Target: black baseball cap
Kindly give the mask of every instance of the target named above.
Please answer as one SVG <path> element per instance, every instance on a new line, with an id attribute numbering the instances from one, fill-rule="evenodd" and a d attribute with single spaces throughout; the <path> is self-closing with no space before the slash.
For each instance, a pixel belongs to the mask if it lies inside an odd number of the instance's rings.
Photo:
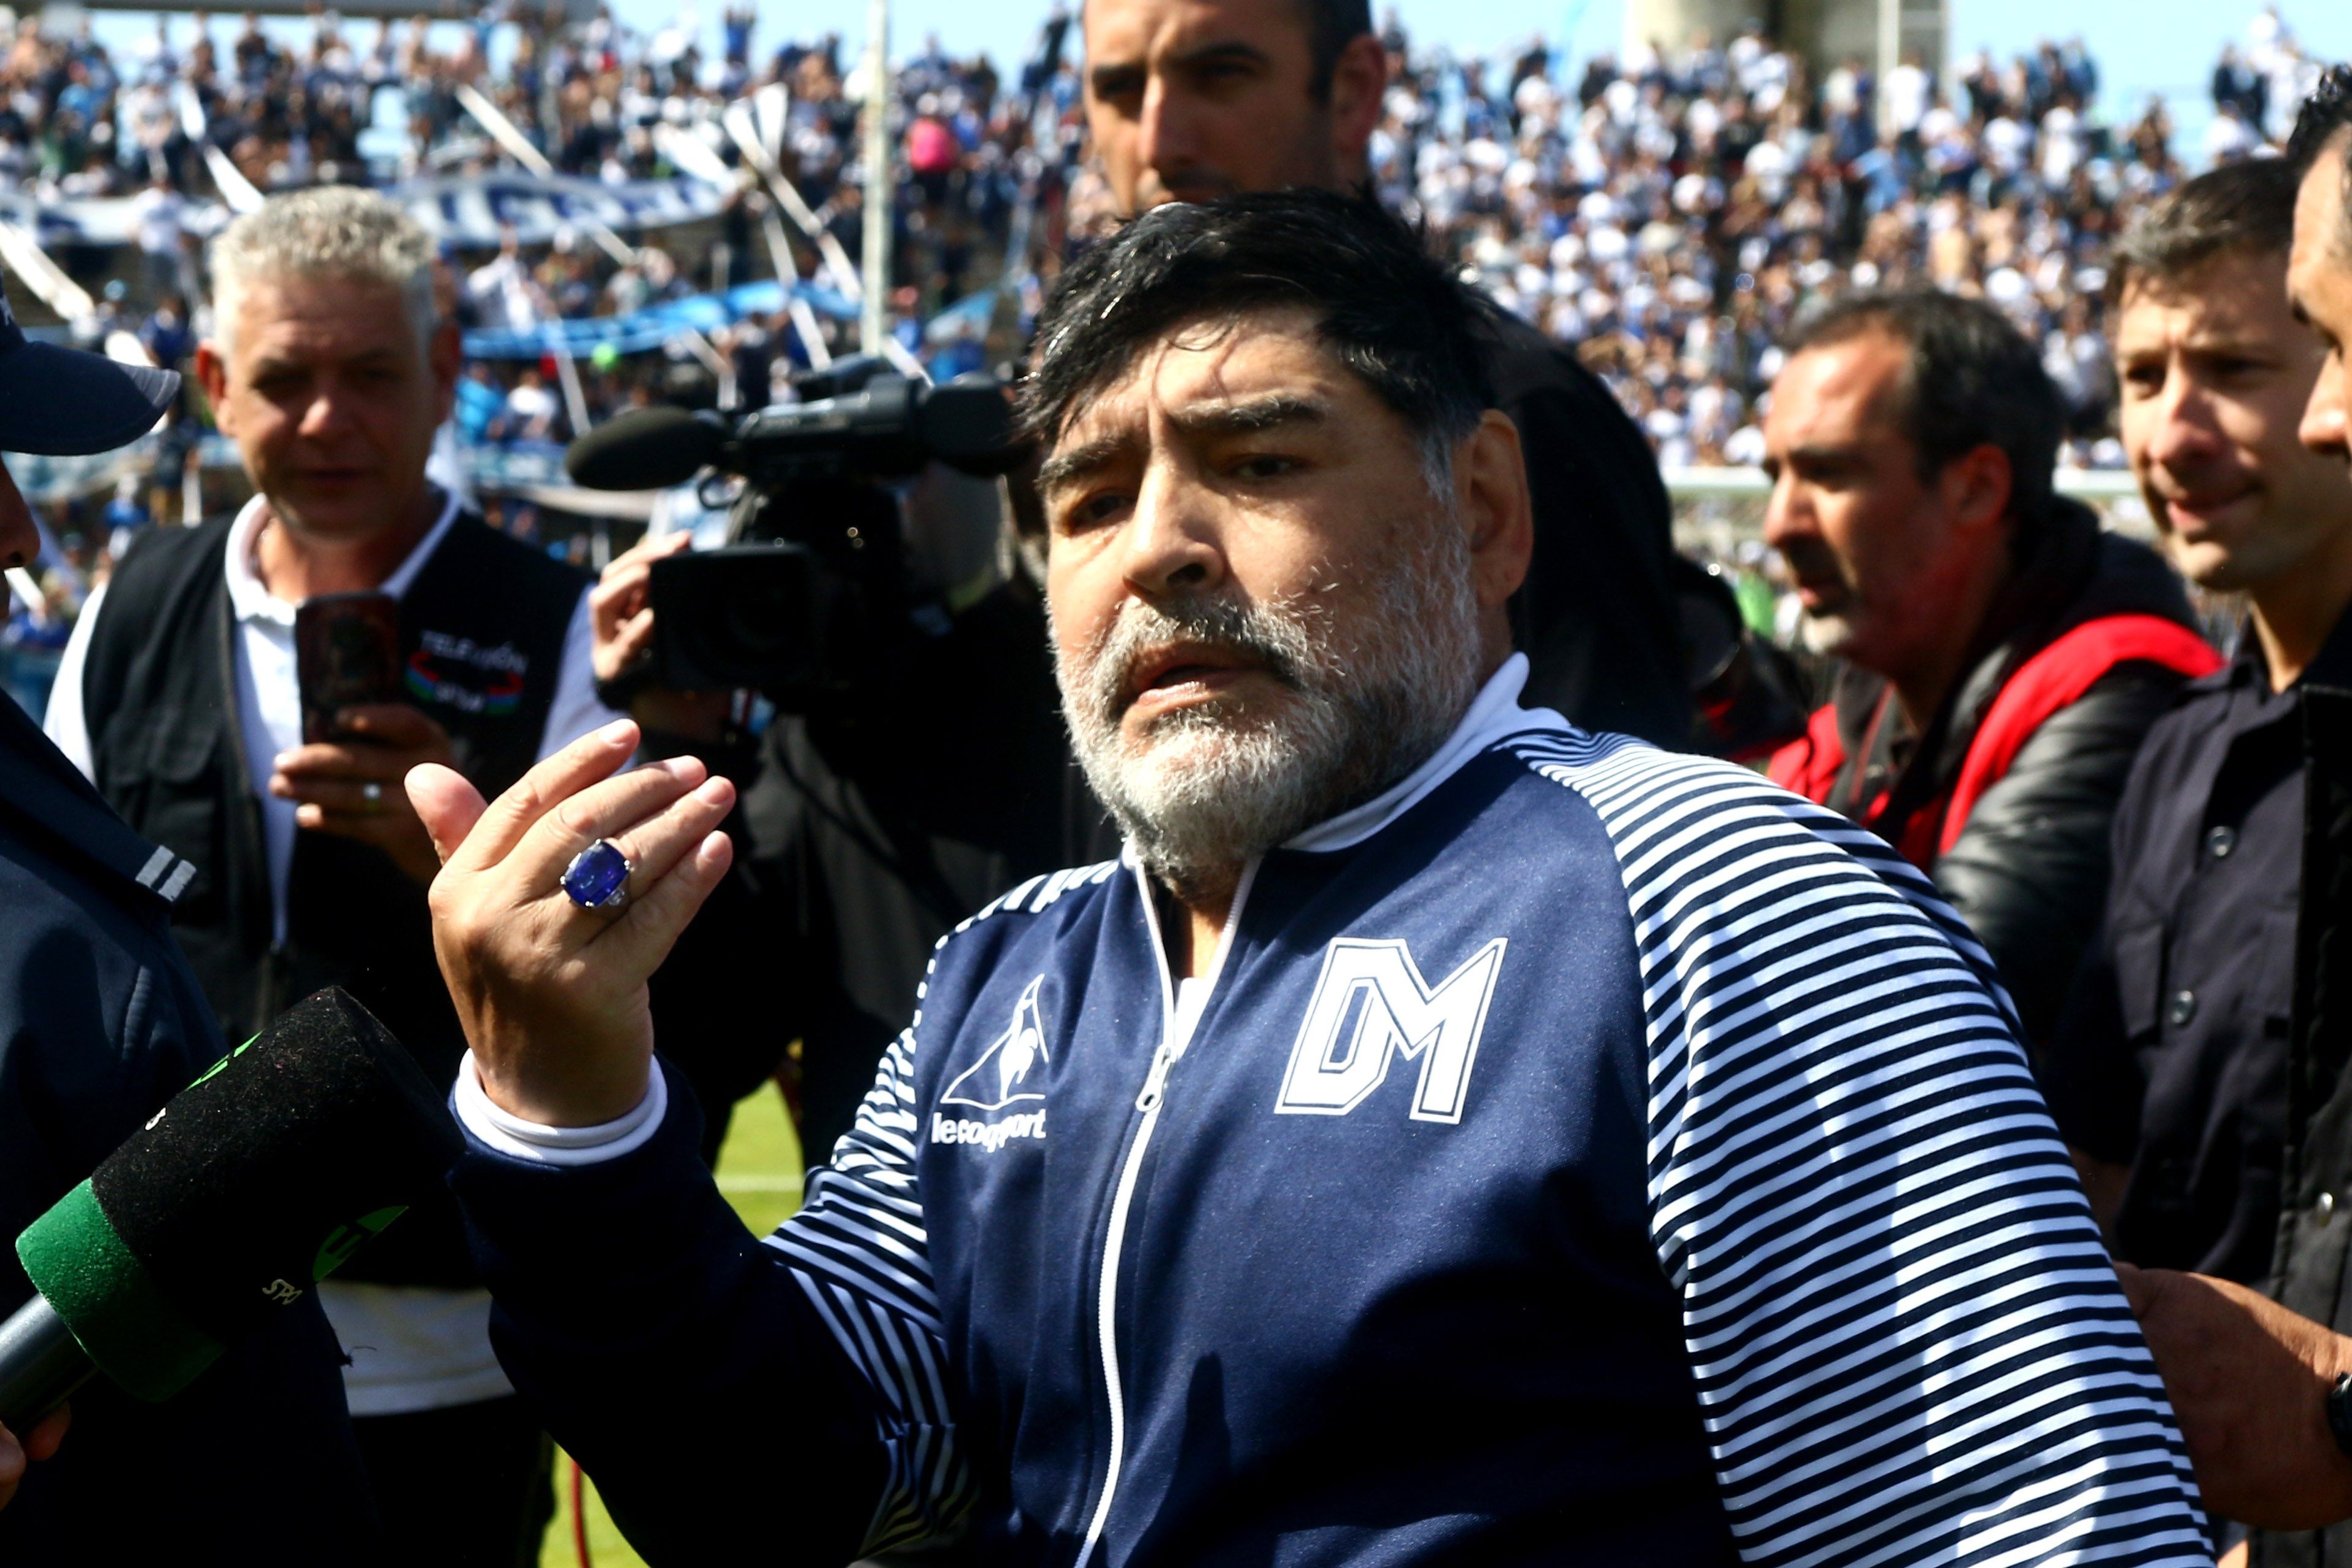
<path id="1" fill-rule="evenodd" d="M 58 456 L 98 453 L 125 445 L 146 432 L 171 406 L 181 381 L 177 372 L 121 363 L 99 354 L 29 339 L 16 322 L 0 290 L 0 451 Z"/>

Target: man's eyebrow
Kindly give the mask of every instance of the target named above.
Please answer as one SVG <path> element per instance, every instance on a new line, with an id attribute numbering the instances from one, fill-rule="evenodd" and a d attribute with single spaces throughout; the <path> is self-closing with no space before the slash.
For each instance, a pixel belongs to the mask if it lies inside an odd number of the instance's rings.
<path id="1" fill-rule="evenodd" d="M 1324 422 L 1329 416 L 1328 406 L 1319 399 L 1297 394 L 1272 394 L 1266 395 L 1183 409 L 1171 415 L 1171 422 L 1189 437 L 1255 434 L 1291 424 Z"/>
<path id="2" fill-rule="evenodd" d="M 1265 51 L 1243 40 L 1228 39 L 1211 42 L 1176 55 L 1171 63 L 1181 68 L 1191 70 L 1208 66 L 1239 64 L 1264 66 L 1270 63 L 1270 58 Z"/>
<path id="3" fill-rule="evenodd" d="M 1237 38 L 1212 41 L 1174 56 L 1168 63 L 1176 69 L 1193 71 L 1215 66 L 1238 65 L 1263 68 L 1270 63 L 1270 56 L 1255 46 Z M 1150 73 L 1146 63 L 1134 60 L 1111 60 L 1092 67 L 1087 76 L 1096 97 L 1108 97 L 1139 85 Z"/>
<path id="4" fill-rule="evenodd" d="M 1110 61 L 1096 65 L 1089 70 L 1088 79 L 1092 90 L 1097 98 L 1112 96 L 1121 90 L 1138 86 L 1146 77 L 1146 68 L 1139 61 Z"/>
<path id="5" fill-rule="evenodd" d="M 2193 331 L 2184 335 L 2180 347 L 2189 354 L 2206 357 L 2229 357 L 2245 359 L 2269 359 L 2275 356 L 2276 347 L 2253 329 L 2231 328 L 2208 331 Z"/>
<path id="6" fill-rule="evenodd" d="M 1055 452 L 1040 464 L 1034 485 L 1040 495 L 1071 485 L 1106 468 L 1132 445 L 1129 437 L 1113 435 L 1088 441 L 1068 450 Z"/>
<path id="7" fill-rule="evenodd" d="M 1831 465 L 1855 460 L 1862 456 L 1864 447 L 1862 442 L 1841 444 L 1807 444 L 1789 448 L 1781 457 L 1782 461 L 1794 461 L 1818 465 Z"/>

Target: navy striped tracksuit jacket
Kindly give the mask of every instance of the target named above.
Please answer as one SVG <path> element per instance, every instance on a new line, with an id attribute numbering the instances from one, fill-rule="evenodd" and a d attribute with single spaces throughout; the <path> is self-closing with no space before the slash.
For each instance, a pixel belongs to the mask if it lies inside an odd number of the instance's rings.
<path id="1" fill-rule="evenodd" d="M 500 1357 L 653 1562 L 824 1562 L 957 1535 L 962 1561 L 1106 1564 L 2209 1563 L 2198 1497 L 2173 1418 L 1979 946 L 1918 874 L 1868 834 L 1735 766 L 1581 731 L 1516 703 L 1524 662 L 1511 661 L 1437 756 L 1393 790 L 1254 864 L 1209 980 L 1179 1001 L 1138 873 L 1108 864 L 1024 884 L 942 941 L 910 1025 L 799 1215 L 762 1242 L 744 1232 L 699 1166 L 683 1087 L 649 1141 L 602 1163 L 539 1165 L 477 1140 L 455 1180 L 493 1292 Z"/>

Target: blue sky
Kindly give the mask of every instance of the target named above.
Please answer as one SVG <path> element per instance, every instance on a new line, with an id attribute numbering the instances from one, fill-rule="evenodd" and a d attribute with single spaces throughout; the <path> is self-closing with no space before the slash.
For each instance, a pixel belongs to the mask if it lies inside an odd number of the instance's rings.
<path id="1" fill-rule="evenodd" d="M 2082 35 L 2102 64 L 2105 76 L 2103 106 L 2111 116 L 2132 112 L 2151 90 L 2201 101 L 2207 77 L 2221 42 L 2242 36 L 2259 8 L 2256 0 L 1952 0 L 1952 44 L 1959 56 L 1982 44 L 2006 54 L 2026 48 L 2042 37 Z M 1418 37 L 1444 41 L 1460 52 L 1492 52 L 1540 32 L 1580 56 L 1616 47 L 1622 25 L 1623 0 L 1393 0 L 1406 26 Z M 987 49 L 1003 64 L 1028 49 L 1045 6 L 1042 0 L 893 0 L 893 53 L 919 47 L 925 33 L 936 31 L 951 53 Z M 761 38 L 838 27 L 853 40 L 863 36 L 865 6 L 856 0 L 771 0 L 761 5 Z M 2281 13 L 2295 32 L 2326 58 L 2352 58 L 2352 5 L 2343 0 L 2283 0 Z M 677 12 L 672 0 L 618 0 L 617 14 L 636 26 L 657 26 Z M 703 26 L 714 28 L 719 5 L 711 0 L 700 6 Z M 1391 0 L 1373 0 L 1376 14 L 1385 16 Z"/>
<path id="2" fill-rule="evenodd" d="M 2176 100 L 2176 119 L 2189 138 L 2202 126 L 2206 79 L 2221 44 L 2243 36 L 2259 0 L 1950 0 L 1956 58 L 1982 45 L 2003 54 L 2018 52 L 2045 36 L 2082 35 L 2104 67 L 2103 110 L 2111 118 L 2126 118 L 2153 91 Z M 1576 58 L 1618 47 L 1625 0 L 1373 0 L 1376 14 L 1385 16 L 1392 5 L 1416 38 L 1444 41 L 1460 53 L 1486 54 L 1519 44 L 1536 32 L 1567 44 Z M 903 57 L 933 32 L 953 54 L 988 50 L 1005 67 L 1030 49 L 1048 0 L 893 0 L 893 53 Z M 838 28 L 855 47 L 862 37 L 866 7 L 861 0 L 760 0 L 760 44 Z M 2281 0 L 2282 14 L 2299 37 L 2326 59 L 2352 59 L 2352 5 L 2345 0 Z M 721 0 L 613 0 L 624 23 L 646 31 L 689 17 L 715 46 Z M 101 12 L 96 25 L 110 42 L 128 44 L 152 35 L 152 16 Z M 216 37 L 225 46 L 236 26 L 226 8 L 214 21 Z M 284 25 L 306 37 L 309 24 L 295 19 Z M 184 38 L 185 17 L 173 29 Z"/>

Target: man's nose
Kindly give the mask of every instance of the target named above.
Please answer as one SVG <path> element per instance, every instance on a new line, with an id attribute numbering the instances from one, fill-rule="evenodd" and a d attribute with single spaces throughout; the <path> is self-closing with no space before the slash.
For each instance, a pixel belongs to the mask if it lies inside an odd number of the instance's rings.
<path id="1" fill-rule="evenodd" d="M 298 426 L 299 432 L 303 437 L 317 438 L 332 434 L 347 421 L 350 412 L 348 405 L 350 392 L 337 377 L 321 377 L 315 384 Z"/>
<path id="2" fill-rule="evenodd" d="M 1163 184 L 1174 184 L 1173 176 L 1187 173 L 1197 162 L 1197 152 L 1193 145 L 1192 114 L 1181 93 L 1171 91 L 1165 78 L 1155 73 L 1148 81 L 1139 121 L 1139 149 L 1142 164 L 1160 176 Z"/>
<path id="3" fill-rule="evenodd" d="M 4 464 L 0 464 L 0 570 L 29 565 L 40 553 L 40 536 L 26 501 Z"/>
<path id="4" fill-rule="evenodd" d="M 1156 464 L 1139 490 L 1132 517 L 1126 531 L 1123 575 L 1134 592 L 1149 599 L 1215 589 L 1226 573 L 1213 526 L 1202 509 L 1204 499 L 1198 486 Z"/>
<path id="5" fill-rule="evenodd" d="M 1787 540 L 1814 531 L 1810 509 L 1803 502 L 1792 475 L 1784 471 L 1774 479 L 1767 502 L 1762 536 L 1769 547 L 1785 552 Z"/>
<path id="6" fill-rule="evenodd" d="M 2317 453 L 2352 461 L 2352 410 L 2347 410 L 2347 399 L 2352 399 L 2352 388 L 2348 388 L 2345 353 L 2340 350 L 2330 354 L 2312 391 L 2298 430 L 2299 437 L 2305 447 Z"/>
<path id="7" fill-rule="evenodd" d="M 2174 469 L 2185 469 L 2213 457 L 2221 444 L 2210 401 L 2189 375 L 2169 373 L 2149 412 L 2151 422 L 2147 441 L 2147 458 L 2154 464 Z"/>

